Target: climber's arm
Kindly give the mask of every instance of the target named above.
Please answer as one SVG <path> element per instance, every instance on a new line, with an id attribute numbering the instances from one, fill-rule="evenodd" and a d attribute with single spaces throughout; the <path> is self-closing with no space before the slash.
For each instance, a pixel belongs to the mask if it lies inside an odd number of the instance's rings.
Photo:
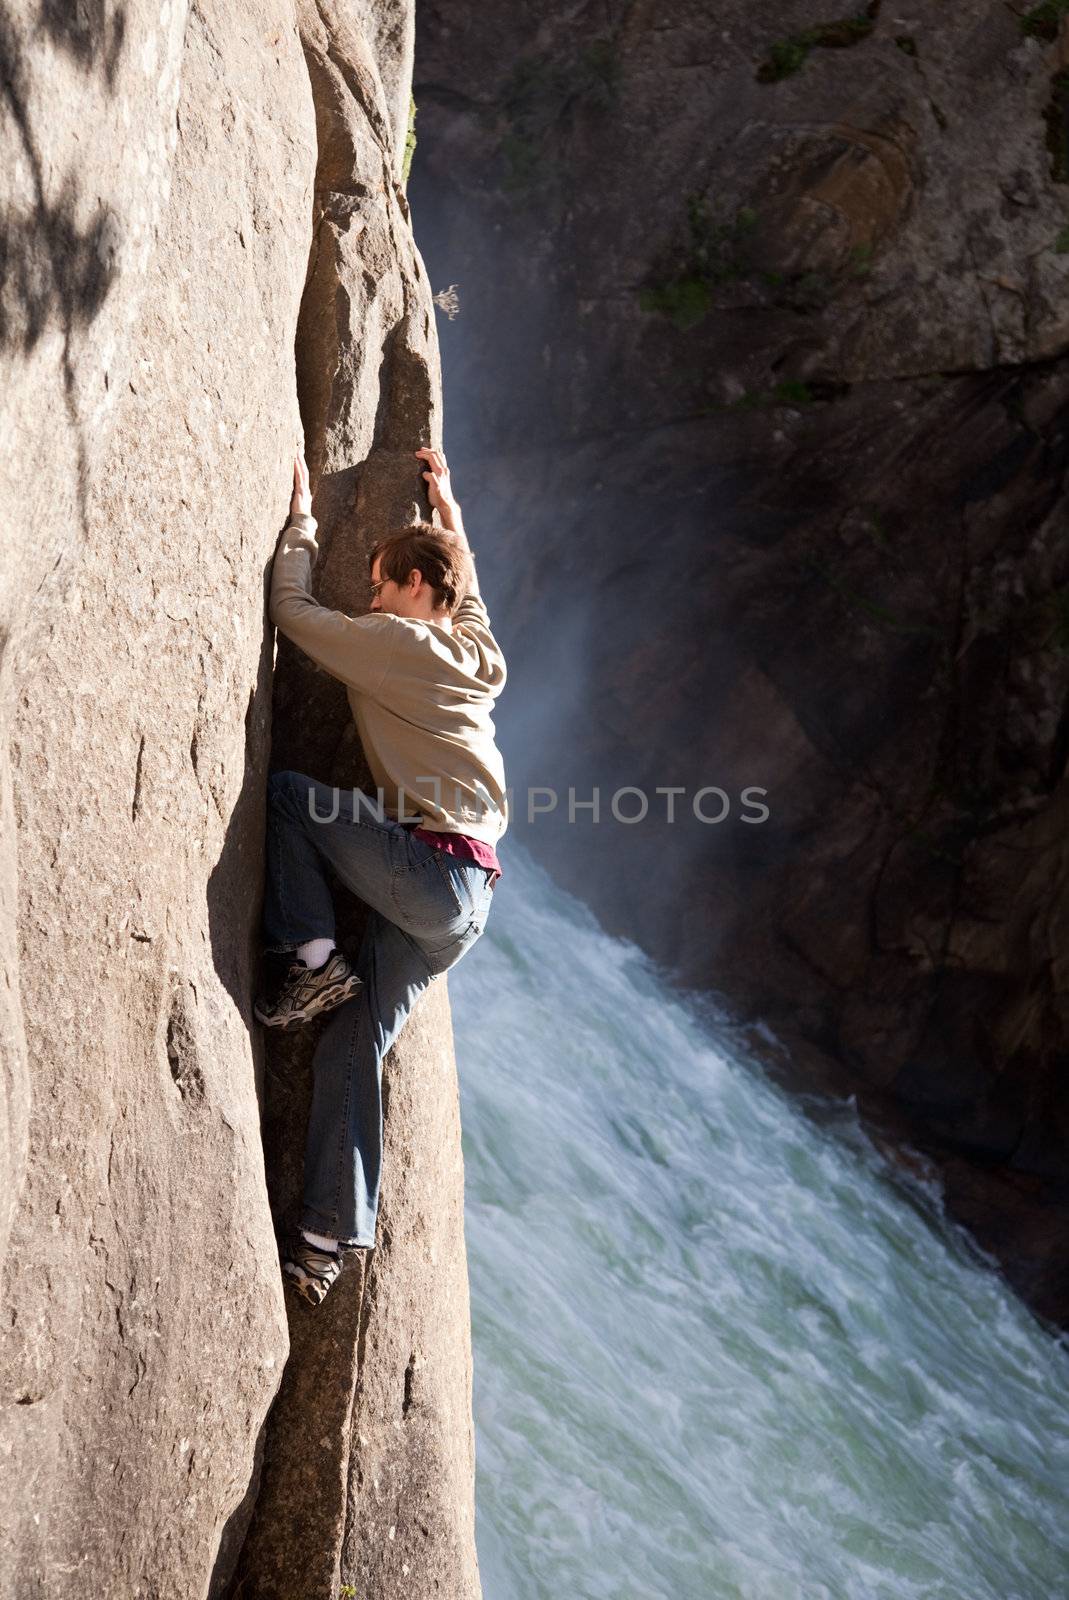
<path id="1" fill-rule="evenodd" d="M 455 534 L 467 554 L 470 578 L 467 590 L 468 595 L 478 597 L 480 592 L 474 562 L 474 557 L 464 529 L 461 507 L 453 495 L 448 467 L 443 453 L 428 447 L 415 451 L 416 456 L 425 462 L 427 469 L 422 474 L 428 484 L 427 493 L 432 507 L 440 513 L 443 530 Z"/>
<path id="2" fill-rule="evenodd" d="M 270 616 L 276 627 L 330 674 L 360 692 L 373 694 L 382 686 L 398 636 L 396 619 L 380 613 L 354 618 L 318 604 L 310 590 L 311 568 L 318 555 L 315 518 L 310 514 L 311 499 L 307 468 L 300 453 L 295 461 L 295 481 L 290 518 L 276 552 L 272 573 Z"/>
<path id="3" fill-rule="evenodd" d="M 415 453 L 426 466 L 423 476 L 428 484 L 428 498 L 441 517 L 443 529 L 456 537 L 467 554 L 470 577 L 468 585 L 452 614 L 453 631 L 469 640 L 478 650 L 478 675 L 495 697 L 504 686 L 506 678 L 505 658 L 492 632 L 489 616 L 479 589 L 473 554 L 465 532 L 461 509 L 452 492 L 449 470 L 443 453 L 425 446 Z"/>

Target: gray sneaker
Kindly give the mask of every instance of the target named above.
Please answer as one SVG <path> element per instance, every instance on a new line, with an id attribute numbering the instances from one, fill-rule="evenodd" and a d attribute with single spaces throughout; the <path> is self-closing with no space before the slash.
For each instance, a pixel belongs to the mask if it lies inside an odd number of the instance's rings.
<path id="1" fill-rule="evenodd" d="M 281 1252 L 281 1264 L 284 1277 L 310 1305 L 320 1305 L 341 1271 L 342 1265 L 340 1255 L 322 1249 L 305 1240 L 299 1231 L 293 1230 L 285 1238 Z"/>
<path id="2" fill-rule="evenodd" d="M 320 968 L 311 970 L 294 954 L 267 953 L 264 958 L 264 977 L 262 990 L 254 1005 L 254 1014 L 264 1026 L 282 1029 L 294 1027 L 341 1005 L 359 992 L 363 985 L 342 952 L 334 949 Z"/>

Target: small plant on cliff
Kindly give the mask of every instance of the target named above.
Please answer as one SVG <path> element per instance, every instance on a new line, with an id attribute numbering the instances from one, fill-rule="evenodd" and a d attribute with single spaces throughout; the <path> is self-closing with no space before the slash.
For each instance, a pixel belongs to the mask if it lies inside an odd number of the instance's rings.
<path id="1" fill-rule="evenodd" d="M 659 313 L 668 317 L 682 332 L 700 324 L 711 308 L 712 298 L 710 287 L 703 279 L 696 277 L 684 277 L 639 289 L 640 309 Z"/>
<path id="2" fill-rule="evenodd" d="M 511 123 L 544 130 L 580 102 L 607 108 L 617 98 L 618 64 L 612 40 L 603 38 L 594 41 L 567 63 L 557 63 L 543 56 L 522 58 L 516 65 L 502 92 L 502 106 Z"/>
<path id="3" fill-rule="evenodd" d="M 829 563 L 812 556 L 805 559 L 805 566 L 825 582 L 839 597 L 849 610 L 897 634 L 925 636 L 937 641 L 944 638 L 944 629 L 931 623 L 915 621 L 896 614 L 885 605 L 859 592 L 849 585 L 837 574 Z"/>
<path id="4" fill-rule="evenodd" d="M 1069 651 L 1069 586 L 1054 592 L 1045 602 L 1042 608 L 1049 630 L 1042 642 L 1044 647 L 1051 647 L 1062 652 Z"/>
<path id="5" fill-rule="evenodd" d="M 770 49 L 768 57 L 757 72 L 757 81 L 762 82 L 771 82 L 780 81 L 798 71 L 804 64 L 808 56 L 811 45 L 806 34 L 773 43 Z"/>
<path id="6" fill-rule="evenodd" d="M 872 509 L 869 513 L 865 529 L 875 543 L 886 553 L 892 553 L 893 547 L 887 534 L 884 520 L 882 514 L 876 509 Z"/>
<path id="7" fill-rule="evenodd" d="M 579 92 L 591 102 L 607 109 L 615 103 L 618 94 L 619 74 L 619 64 L 613 43 L 609 38 L 595 41 L 582 52 L 579 58 Z"/>
<path id="8" fill-rule="evenodd" d="M 812 389 L 808 384 L 800 380 L 786 380 L 776 385 L 772 393 L 773 404 L 780 405 L 798 406 L 811 404 L 816 398 Z"/>
<path id="9" fill-rule="evenodd" d="M 612 39 L 596 39 L 565 64 L 540 56 L 528 56 L 517 63 L 502 91 L 500 105 L 508 126 L 498 148 L 505 164 L 504 187 L 515 190 L 527 189 L 537 180 L 545 164 L 544 153 L 550 132 L 584 106 L 604 111 L 616 101 L 619 65 Z"/>
<path id="10" fill-rule="evenodd" d="M 749 389 L 731 401 L 717 401 L 708 403 L 698 408 L 694 415 L 721 415 L 726 413 L 773 410 L 779 408 L 797 409 L 820 403 L 836 402 L 849 392 L 849 385 L 827 380 L 812 380 L 788 379 L 780 382 L 771 389 Z"/>
<path id="11" fill-rule="evenodd" d="M 811 51 L 816 48 L 847 48 L 867 38 L 874 28 L 879 9 L 880 0 L 873 0 L 866 9 L 852 16 L 813 26 L 772 44 L 767 58 L 759 67 L 756 74 L 757 81 L 764 83 L 777 82 L 795 73 L 803 66 Z"/>
<path id="12" fill-rule="evenodd" d="M 529 188 L 536 180 L 542 163 L 538 146 L 533 139 L 521 133 L 511 130 L 502 139 L 499 149 L 505 163 L 505 174 L 502 186 L 508 190 L 521 190 Z"/>
<path id="13" fill-rule="evenodd" d="M 402 172 L 402 184 L 406 186 L 409 179 L 414 154 L 417 142 L 415 126 L 417 108 L 414 98 L 410 93 L 410 101 L 408 122 Z"/>
<path id="14" fill-rule="evenodd" d="M 455 320 L 460 310 L 459 298 L 456 292 L 458 284 L 450 284 L 447 289 L 438 292 L 432 296 L 432 302 L 446 313 L 450 321 Z"/>
<path id="15" fill-rule="evenodd" d="M 1063 69 L 1054 75 L 1051 81 L 1051 97 L 1044 113 L 1046 128 L 1046 145 L 1051 157 L 1051 174 L 1053 181 L 1061 183 L 1069 182 L 1069 69 Z"/>
<path id="16" fill-rule="evenodd" d="M 771 390 L 749 390 L 729 405 L 726 409 L 743 411 L 772 409 L 780 407 L 802 407 L 813 403 L 818 397 L 810 385 L 800 380 L 787 380 L 778 384 Z"/>
<path id="17" fill-rule="evenodd" d="M 847 271 L 851 277 L 858 278 L 867 276 L 871 270 L 873 253 L 873 247 L 871 243 L 863 243 L 855 246 L 851 249 L 847 266 Z"/>
<path id="18" fill-rule="evenodd" d="M 792 309 L 808 314 L 819 312 L 830 303 L 836 291 L 836 280 L 830 273 L 821 271 L 810 271 L 790 276 L 781 287 L 777 297 L 777 303 L 789 305 Z"/>
<path id="19" fill-rule="evenodd" d="M 1028 36 L 1039 38 L 1049 42 L 1054 42 L 1059 32 L 1063 18 L 1069 14 L 1069 0 L 1041 0 L 1040 4 L 1032 8 L 1019 18 L 1021 30 Z"/>
<path id="20" fill-rule="evenodd" d="M 712 307 L 714 287 L 743 275 L 750 269 L 746 254 L 746 239 L 757 221 L 757 213 L 749 208 L 741 208 L 730 223 L 715 221 L 704 197 L 694 194 L 687 201 L 688 239 L 675 272 L 641 288 L 639 294 L 640 308 L 668 316 L 682 332 L 701 322 Z"/>

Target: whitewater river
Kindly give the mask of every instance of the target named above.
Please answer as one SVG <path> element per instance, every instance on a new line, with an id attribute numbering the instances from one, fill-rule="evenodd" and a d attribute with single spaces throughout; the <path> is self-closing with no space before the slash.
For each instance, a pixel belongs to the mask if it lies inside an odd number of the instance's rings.
<path id="1" fill-rule="evenodd" d="M 637 950 L 602 933 L 593 918 L 512 847 L 485 938 L 450 977 L 464 1115 L 478 1459 L 478 1546 L 486 1600 L 1062 1600 L 1069 1596 L 1069 1353 L 1022 1308 L 990 1267 L 940 1217 L 934 1196 L 896 1176 L 845 1113 L 837 1125 L 811 1123 L 753 1069 L 730 1060 L 696 1014 L 665 990 Z"/>

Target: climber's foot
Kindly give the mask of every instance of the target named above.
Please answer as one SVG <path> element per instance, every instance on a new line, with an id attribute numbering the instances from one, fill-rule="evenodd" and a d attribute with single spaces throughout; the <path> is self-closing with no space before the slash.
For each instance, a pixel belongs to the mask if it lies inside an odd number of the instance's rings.
<path id="1" fill-rule="evenodd" d="M 268 952 L 264 955 L 262 988 L 254 1006 L 254 1013 L 264 1026 L 282 1029 L 294 1027 L 342 1004 L 358 993 L 363 986 L 343 953 L 335 948 L 319 968 L 311 970 L 293 953 Z"/>
<path id="2" fill-rule="evenodd" d="M 342 1265 L 340 1255 L 312 1244 L 298 1231 L 292 1231 L 285 1239 L 281 1254 L 283 1275 L 310 1305 L 319 1306 L 340 1273 Z"/>

